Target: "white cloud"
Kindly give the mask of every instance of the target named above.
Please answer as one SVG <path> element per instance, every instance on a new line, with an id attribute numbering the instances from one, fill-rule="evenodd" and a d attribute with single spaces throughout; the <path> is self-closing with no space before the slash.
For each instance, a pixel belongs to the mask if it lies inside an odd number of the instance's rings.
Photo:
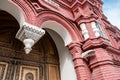
<path id="1" fill-rule="evenodd" d="M 114 0 L 115 3 L 110 2 L 110 3 L 105 1 L 103 7 L 104 5 L 103 10 L 104 14 L 106 15 L 108 19 L 112 24 L 116 26 L 120 29 L 120 0 L 115 2 Z"/>

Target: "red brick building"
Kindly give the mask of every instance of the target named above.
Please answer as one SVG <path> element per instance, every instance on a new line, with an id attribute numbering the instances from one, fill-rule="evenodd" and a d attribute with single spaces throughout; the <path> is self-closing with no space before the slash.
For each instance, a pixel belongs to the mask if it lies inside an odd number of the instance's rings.
<path id="1" fill-rule="evenodd" d="M 1 0 L 0 3 L 0 80 L 120 80 L 120 30 L 109 22 L 106 17 L 103 13 L 102 8 L 103 3 L 102 0 Z"/>

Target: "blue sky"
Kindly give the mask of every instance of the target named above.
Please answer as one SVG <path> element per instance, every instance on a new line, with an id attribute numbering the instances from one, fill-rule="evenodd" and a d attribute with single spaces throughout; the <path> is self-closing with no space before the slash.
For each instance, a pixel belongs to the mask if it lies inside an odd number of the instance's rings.
<path id="1" fill-rule="evenodd" d="M 103 11 L 105 15 L 106 15 L 108 19 L 112 24 L 116 26 L 120 29 L 120 0 L 103 0 L 104 4 L 103 5 Z"/>

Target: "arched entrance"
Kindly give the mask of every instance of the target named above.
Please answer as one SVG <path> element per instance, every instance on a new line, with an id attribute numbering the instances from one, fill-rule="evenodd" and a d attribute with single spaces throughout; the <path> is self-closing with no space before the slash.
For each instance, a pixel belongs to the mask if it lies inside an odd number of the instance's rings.
<path id="1" fill-rule="evenodd" d="M 60 66 L 59 64 L 60 70 L 60 74 L 61 80 L 77 80 L 76 73 L 75 72 L 74 65 L 72 59 L 72 57 L 68 49 L 65 45 L 63 39 L 59 36 L 61 35 L 59 35 L 54 31 L 50 29 L 46 28 L 45 30 L 47 30 L 49 34 L 50 34 L 54 41 L 56 45 L 58 51 L 59 57 Z"/>
<path id="2" fill-rule="evenodd" d="M 75 72 L 74 65 L 72 59 L 72 57 L 70 53 L 68 48 L 65 46 L 68 45 L 71 41 L 71 37 L 69 33 L 66 29 L 67 28 L 62 27 L 64 26 L 59 23 L 55 21 L 51 20 L 48 21 L 46 21 L 41 25 L 42 27 L 43 28 L 48 32 L 54 41 L 56 45 L 58 51 L 60 66 L 59 64 L 60 68 L 60 74 L 61 80 L 77 80 L 76 74 Z"/>
<path id="3" fill-rule="evenodd" d="M 11 3 L 7 0 L 2 0 L 4 1 L 1 1 L 0 9 L 8 12 L 14 16 L 18 22 L 21 28 L 22 26 L 23 28 L 23 23 L 25 22 L 29 23 L 38 27 L 42 27 L 46 30 L 46 33 L 50 36 L 47 36 L 51 38 L 51 41 L 47 41 L 51 43 L 52 40 L 53 46 L 52 45 L 53 49 L 56 45 L 57 50 L 54 49 L 53 51 L 58 52 L 58 57 L 57 57 L 53 59 L 60 58 L 56 60 L 59 63 L 52 63 L 57 65 L 56 69 L 55 66 L 47 65 L 44 64 L 43 69 L 45 71 L 41 72 L 43 73 L 42 78 L 44 80 L 51 80 L 50 78 L 53 80 L 55 80 L 59 79 L 58 77 L 62 78 L 60 79 L 63 80 L 77 80 L 75 71 L 74 66 L 71 55 L 67 47 L 66 46 L 73 41 L 79 41 L 79 39 L 77 35 L 76 34 L 77 30 L 76 32 L 73 30 L 76 30 L 75 27 L 76 29 L 75 25 L 64 19 L 64 17 L 63 17 L 58 14 L 58 15 L 53 12 L 48 11 L 44 11 L 39 14 L 41 15 L 36 17 L 34 16 L 33 18 L 32 14 L 28 14 L 32 12 L 26 11 L 25 12 L 31 17 L 26 17 L 26 14 L 24 14 L 24 10 L 17 8 L 19 7 Z M 35 59 L 42 60 L 40 59 L 45 59 L 42 61 L 46 61 L 46 59 L 39 56 L 39 59 L 37 55 L 35 56 L 31 54 L 37 53 L 38 53 L 36 49 L 40 48 L 42 47 L 39 44 L 40 42 L 44 37 L 35 45 L 34 45 L 33 49 L 31 53 L 26 56 L 28 57 L 22 57 L 26 55 L 25 53 L 21 53 L 18 51 L 16 51 L 17 55 L 19 53 L 22 55 L 21 58 L 28 59 L 28 60 L 33 58 L 29 57 L 31 56 Z M 29 62 L 27 66 L 25 65 L 27 64 L 23 64 L 21 68 L 20 66 L 19 69 L 24 71 L 26 72 L 24 68 L 29 67 L 31 67 L 33 69 L 39 70 L 38 69 L 39 66 L 34 66 L 38 64 L 35 63 L 34 65 L 29 65 L 32 63 L 34 63 L 34 61 L 30 60 L 30 64 Z M 14 43 L 18 44 L 16 45 L 21 48 L 22 52 L 24 52 L 24 47 L 22 43 L 18 40 L 17 41 L 17 42 L 14 42 L 14 39 L 13 42 Z M 18 75 L 23 72 L 19 72 L 19 74 L 12 74 L 15 72 L 10 72 L 9 70 L 9 73 L 13 75 L 17 75 L 17 77 L 11 77 L 9 78 L 15 80 L 20 78 L 17 78 L 24 75 Z M 9 69 L 9 65 L 5 63 L 4 62 L 6 61 L 2 61 L 2 64 L 4 64 L 8 66 L 7 69 Z M 54 28 L 48 25 L 51 24 L 57 27 Z M 43 27 L 42 23 L 43 25 L 44 21 L 47 27 Z M 43 45 L 42 46 L 48 47 L 45 41 L 45 44 Z M 27 72 L 28 74 L 26 75 L 28 75 L 35 76 L 30 74 L 32 73 Z M 22 47 L 20 46 L 18 42 L 19 42 L 22 44 Z M 43 51 L 45 54 L 46 50 L 46 49 L 44 49 Z M 50 71 L 52 70 L 52 75 L 48 75 L 51 73 Z M 14 62 L 17 64 L 21 64 L 22 63 L 18 63 Z M 35 73 L 37 72 L 33 70 L 34 74 Z M 51 18 L 52 20 L 54 22 L 51 22 Z M 34 46 L 36 46 L 37 44 L 38 48 Z M 50 61 L 52 60 L 49 60 L 47 57 L 48 61 Z M 48 22 L 47 24 L 46 22 L 47 20 Z M 13 37 L 15 37 L 15 33 Z M 7 77 L 8 78 L 10 75 L 7 76 Z M 18 48 L 17 47 L 13 46 L 16 48 Z M 7 7 L 4 6 L 7 5 Z M 56 75 L 57 72 L 58 75 Z M 39 74 L 41 73 L 40 71 Z M 54 76 L 52 77 L 49 76 Z M 57 22 L 56 20 L 57 18 Z M 42 41 L 44 42 L 44 40 Z M 19 48 L 17 49 L 19 50 Z M 5 51 L 7 51 L 6 49 Z M 50 55 L 49 57 L 51 57 Z M 7 58 L 6 60 L 8 60 Z M 54 62 L 53 60 L 52 62 Z M 51 64 L 51 62 L 49 63 Z M 30 68 L 29 70 L 31 70 Z M 54 72 L 55 74 L 53 74 Z M 27 19 L 28 18 L 30 19 Z M 33 19 L 34 18 L 36 19 Z M 34 50 L 34 53 L 33 52 Z M 27 70 L 28 72 L 28 69 Z M 60 73 L 60 76 L 59 75 Z M 57 76 L 57 79 L 56 78 Z M 54 77 L 54 79 L 53 78 Z"/>
<path id="4" fill-rule="evenodd" d="M 15 40 L 15 36 L 19 28 L 19 24 L 18 23 L 13 16 L 4 11 L 0 11 L 0 80 L 60 80 L 59 63 L 59 61 L 58 52 L 54 42 L 47 31 L 46 30 L 46 34 L 33 46 L 33 49 L 30 54 L 25 54 L 24 50 L 24 46 L 23 43 L 16 39 Z"/>

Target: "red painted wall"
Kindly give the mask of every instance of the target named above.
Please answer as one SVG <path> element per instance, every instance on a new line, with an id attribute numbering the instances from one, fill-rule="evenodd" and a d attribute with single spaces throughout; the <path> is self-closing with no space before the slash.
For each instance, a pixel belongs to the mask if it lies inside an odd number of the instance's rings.
<path id="1" fill-rule="evenodd" d="M 66 46 L 69 48 L 70 52 L 73 57 L 73 60 L 76 71 L 77 76 L 78 80 L 119 80 L 120 78 L 120 34 L 120 30 L 118 29 L 109 22 L 105 16 L 102 11 L 102 7 L 103 3 L 101 0 L 52 0 L 52 2 L 50 2 L 46 0 L 12 0 L 12 3 L 18 6 L 21 10 L 24 15 L 25 19 L 25 21 L 29 23 L 40 27 L 45 21 L 55 21 L 63 25 L 63 27 L 67 29 L 70 34 L 72 38 L 72 42 L 68 45 Z M 101 34 L 100 29 L 99 31 L 97 27 L 92 28 L 91 22 L 99 23 L 102 30 L 106 36 L 104 39 L 102 36 L 96 36 L 96 34 Z M 91 49 L 95 51 L 93 54 L 94 55 L 89 55 L 89 53 L 87 57 L 82 57 L 83 52 L 85 52 Z M 82 30 L 80 26 L 83 22 L 84 23 L 86 28 L 85 28 Z M 84 35 L 89 35 L 89 36 L 86 40 L 85 38 L 86 36 Z"/>

